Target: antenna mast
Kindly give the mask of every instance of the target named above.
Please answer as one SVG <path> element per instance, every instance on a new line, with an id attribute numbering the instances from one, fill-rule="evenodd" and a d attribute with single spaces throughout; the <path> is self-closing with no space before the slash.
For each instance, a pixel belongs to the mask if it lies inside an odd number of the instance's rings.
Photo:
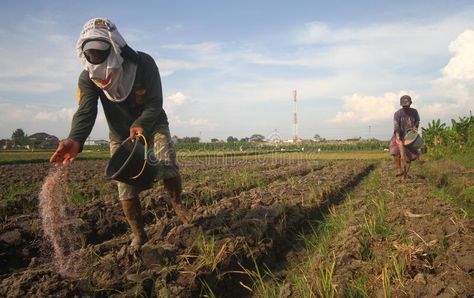
<path id="1" fill-rule="evenodd" d="M 293 90 L 293 97 L 294 107 L 293 111 L 294 113 L 293 134 L 293 141 L 294 143 L 298 142 L 298 132 L 297 113 L 297 89 Z"/>

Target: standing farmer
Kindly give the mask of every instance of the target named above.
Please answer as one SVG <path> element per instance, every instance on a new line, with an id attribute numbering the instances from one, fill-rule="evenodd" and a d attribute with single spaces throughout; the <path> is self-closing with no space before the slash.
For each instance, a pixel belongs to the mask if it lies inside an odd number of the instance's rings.
<path id="1" fill-rule="evenodd" d="M 121 143 L 129 137 L 134 140 L 137 135 L 142 134 L 149 140 L 153 140 L 152 144 L 158 166 L 158 179 L 164 180 L 164 186 L 171 198 L 172 207 L 180 219 L 185 223 L 190 220 L 190 214 L 180 205 L 182 188 L 180 175 L 176 160 L 176 155 L 171 143 L 171 138 L 166 114 L 162 107 L 163 99 L 159 71 L 152 57 L 145 53 L 135 51 L 128 46 L 114 24 L 110 20 L 103 18 L 96 18 L 89 21 L 84 25 L 76 45 L 77 53 L 84 69 L 79 77 L 77 94 L 78 108 L 73 118 L 69 137 L 61 142 L 49 162 L 69 162 L 74 160 L 82 148 L 94 125 L 97 116 L 98 102 L 100 100 L 108 123 L 111 155 L 115 152 Z M 147 241 L 139 198 L 139 194 L 144 188 L 117 181 L 120 201 L 125 216 L 133 232 L 132 247 L 139 247 Z"/>
<path id="2" fill-rule="evenodd" d="M 412 101 L 411 97 L 407 95 L 403 95 L 400 99 L 400 104 L 402 108 L 395 112 L 393 120 L 394 126 L 394 130 L 390 145 L 390 152 L 394 159 L 395 166 L 397 170 L 396 176 L 399 177 L 406 178 L 410 165 L 411 161 L 417 160 L 419 158 L 419 154 L 417 150 L 409 147 L 404 147 L 404 141 L 406 133 L 410 130 L 417 131 L 419 126 L 420 118 L 416 109 L 410 108 Z"/>

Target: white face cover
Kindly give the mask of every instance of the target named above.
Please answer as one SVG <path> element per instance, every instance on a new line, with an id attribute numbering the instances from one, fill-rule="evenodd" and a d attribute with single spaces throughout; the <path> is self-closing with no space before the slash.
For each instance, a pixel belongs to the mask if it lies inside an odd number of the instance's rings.
<path id="1" fill-rule="evenodd" d="M 132 89 L 136 74 L 137 65 L 130 61 L 122 59 L 121 50 L 126 44 L 126 42 L 117 30 L 116 26 L 109 20 L 104 18 L 95 18 L 87 22 L 83 27 L 76 45 L 76 49 L 82 65 L 89 73 L 89 77 L 97 86 L 103 90 L 108 99 L 114 102 L 123 102 L 128 96 Z M 103 40 L 111 44 L 110 52 L 106 60 L 100 64 L 93 64 L 88 61 L 84 55 L 83 48 L 84 44 L 91 40 Z"/>

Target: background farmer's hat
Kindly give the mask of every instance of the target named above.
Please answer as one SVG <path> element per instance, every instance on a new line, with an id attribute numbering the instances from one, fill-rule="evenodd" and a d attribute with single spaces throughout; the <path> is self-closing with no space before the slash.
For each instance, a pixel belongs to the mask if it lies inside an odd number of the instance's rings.
<path id="1" fill-rule="evenodd" d="M 84 51 L 91 49 L 100 50 L 104 51 L 109 49 L 110 47 L 110 43 L 100 40 L 91 40 L 85 42 L 82 49 Z"/>
<path id="2" fill-rule="evenodd" d="M 400 105 L 403 106 L 410 106 L 412 104 L 412 100 L 410 96 L 408 95 L 403 95 L 400 99 Z"/>

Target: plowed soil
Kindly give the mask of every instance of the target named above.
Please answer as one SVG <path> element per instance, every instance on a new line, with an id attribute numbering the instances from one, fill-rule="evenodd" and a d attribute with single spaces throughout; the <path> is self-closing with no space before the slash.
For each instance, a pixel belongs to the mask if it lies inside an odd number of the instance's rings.
<path id="1" fill-rule="evenodd" d="M 211 291 L 218 297 L 249 297 L 253 295 L 245 286 L 252 283 L 243 269 L 265 264 L 271 269 L 284 275 L 285 267 L 297 262 L 300 249 L 298 235 L 312 229 L 311 225 L 325 216 L 331 208 L 343 205 L 349 192 L 358 197 L 360 209 L 347 230 L 336 237 L 333 248 L 336 260 L 334 282 L 341 290 L 336 293 L 343 298 L 345 285 L 362 273 L 378 277 L 383 268 L 375 268 L 367 262 L 360 244 L 364 241 L 375 252 L 377 247 L 397 243 L 396 239 L 362 239 L 363 214 L 369 209 L 368 194 L 379 190 L 361 188 L 360 183 L 372 175 L 382 176 L 385 191 L 395 194 L 388 204 L 387 221 L 395 223 L 413 237 L 412 250 L 402 251 L 411 257 L 403 286 L 394 286 L 394 295 L 402 297 L 472 297 L 474 293 L 474 224 L 463 217 L 458 209 L 436 197 L 420 168 L 414 167 L 411 177 L 403 183 L 393 178 L 387 162 L 352 161 L 272 160 L 241 159 L 228 162 L 185 161 L 181 166 L 184 183 L 183 198 L 194 217 L 190 224 L 182 224 L 171 210 L 166 193 L 160 183 L 141 194 L 147 233 L 150 239 L 137 254 L 129 252 L 130 232 L 118 202 L 114 182 L 105 180 L 103 173 L 107 161 L 75 161 L 68 169 L 67 187 L 70 195 L 69 224 L 77 245 L 69 257 L 74 262 L 73 271 L 60 273 L 55 266 L 49 245 L 45 239 L 38 212 L 38 195 L 40 187 L 52 166 L 45 163 L 0 166 L 1 205 L 0 256 L 0 297 L 95 296 L 198 297 Z M 368 285 L 372 296 L 384 296 L 375 277 Z M 285 296 L 296 297 L 289 288 Z M 442 251 L 438 248 L 442 234 Z"/>

